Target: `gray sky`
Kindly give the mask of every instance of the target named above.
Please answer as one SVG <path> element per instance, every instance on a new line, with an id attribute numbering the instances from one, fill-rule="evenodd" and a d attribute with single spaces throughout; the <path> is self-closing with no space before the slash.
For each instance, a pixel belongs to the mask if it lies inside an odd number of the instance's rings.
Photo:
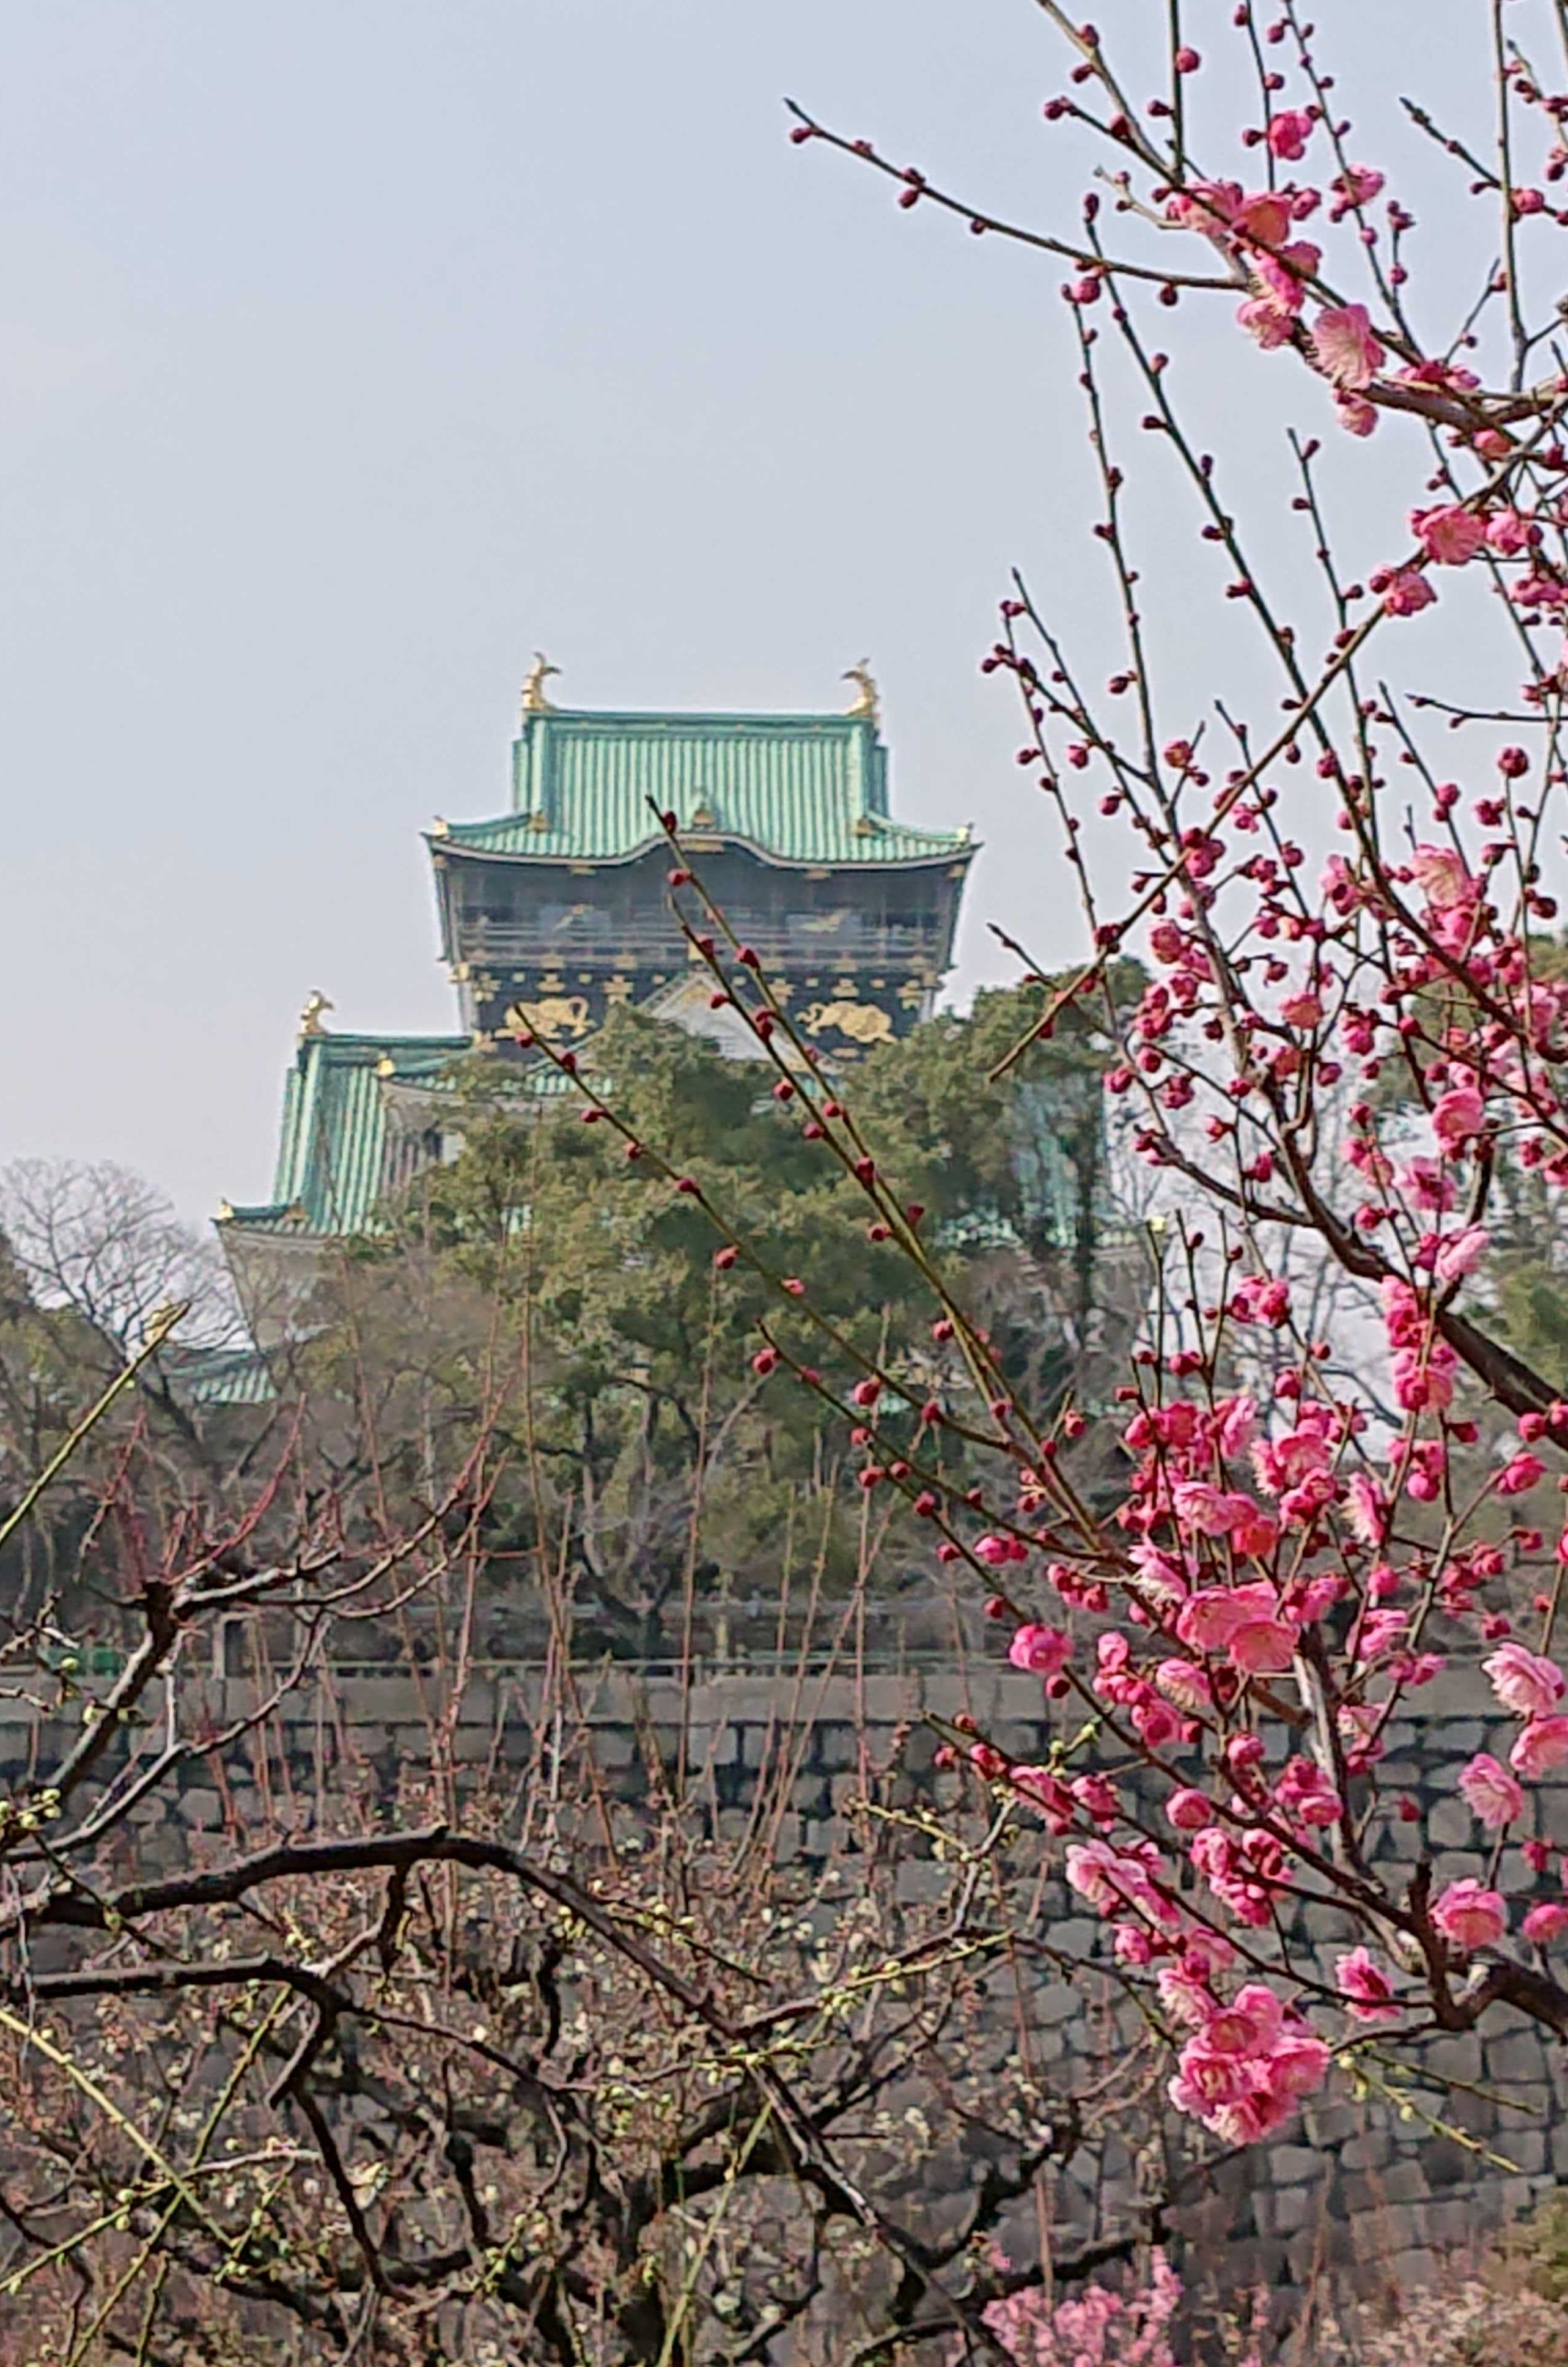
<path id="1" fill-rule="evenodd" d="M 1094 631 L 1081 436 L 1053 290 L 1061 272 L 894 203 L 886 186 L 784 138 L 784 93 L 1003 208 L 1060 220 L 1079 178 L 1038 117 L 1061 75 L 1055 37 L 1022 0 L 54 0 L 0 12 L 0 266 L 6 289 L 0 335 L 0 739 L 7 821 L 0 1152 L 118 1158 L 162 1182 L 192 1216 L 268 1191 L 281 1079 L 304 994 L 320 984 L 344 1027 L 434 1029 L 451 1025 L 420 828 L 502 809 L 518 681 L 536 645 L 563 666 L 563 704 L 825 708 L 843 703 L 842 667 L 868 651 L 884 685 L 897 810 L 917 822 L 974 821 L 987 848 L 972 878 L 958 987 L 1007 973 L 983 926 L 994 915 L 1058 962 L 1082 943 L 1063 866 L 1013 755 L 1010 697 L 976 673 L 1010 563 L 1020 560 Z M 1273 466 L 1235 402 L 1255 360 L 1217 319 L 1198 367 L 1235 436 L 1241 470 Z M 1399 19 L 1436 35 L 1479 13 L 1455 0 L 1380 0 L 1385 17 L 1358 38 L 1385 91 L 1404 65 Z M 1459 67 L 1435 37 L 1419 86 Z M 1319 15 L 1362 27 L 1367 11 L 1332 0 Z"/>

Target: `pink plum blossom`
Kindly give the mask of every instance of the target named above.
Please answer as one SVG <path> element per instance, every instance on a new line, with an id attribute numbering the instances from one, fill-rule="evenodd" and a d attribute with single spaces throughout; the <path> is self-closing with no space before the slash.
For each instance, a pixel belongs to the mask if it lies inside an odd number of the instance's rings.
<path id="1" fill-rule="evenodd" d="M 1432 1342 L 1423 1350 L 1403 1349 L 1396 1352 L 1391 1363 L 1394 1399 L 1403 1410 L 1411 1412 L 1446 1409 L 1453 1400 L 1452 1371 L 1456 1361 L 1453 1351 L 1441 1342 Z"/>
<path id="2" fill-rule="evenodd" d="M 1284 1624 L 1284 1619 L 1245 1619 L 1230 1638 L 1230 1656 L 1235 1666 L 1249 1676 L 1282 1676 L 1296 1657 L 1296 1629 Z"/>
<path id="3" fill-rule="evenodd" d="M 1281 162 L 1298 162 L 1304 155 L 1306 143 L 1312 133 L 1314 118 L 1303 110 L 1283 109 L 1274 114 L 1269 120 L 1266 136 L 1269 152 Z"/>
<path id="4" fill-rule="evenodd" d="M 1532 1907 L 1523 1919 L 1522 1931 L 1525 1937 L 1536 1945 L 1547 1946 L 1568 1930 L 1568 1904 L 1559 1901 L 1542 1901 Z"/>
<path id="5" fill-rule="evenodd" d="M 1258 1509 L 1250 1499 L 1240 1493 L 1223 1490 L 1205 1481 L 1182 1481 L 1173 1490 L 1174 1509 L 1183 1527 L 1207 1536 L 1224 1536 L 1253 1519 Z"/>
<path id="6" fill-rule="evenodd" d="M 1568 1761 L 1568 1715 L 1548 1715 L 1532 1717 L 1522 1729 L 1509 1752 L 1510 1763 L 1525 1780 L 1532 1780 Z"/>
<path id="7" fill-rule="evenodd" d="M 1193 1662 L 1178 1657 L 1171 1657 L 1160 1662 L 1155 1671 L 1155 1682 L 1160 1692 L 1179 1708 L 1191 1715 L 1208 1708 L 1213 1702 L 1213 1687 L 1204 1670 Z"/>
<path id="8" fill-rule="evenodd" d="M 1461 1086 L 1443 1093 L 1432 1109 L 1432 1128 L 1444 1150 L 1452 1152 L 1479 1134 L 1484 1121 L 1485 1106 L 1482 1094 L 1472 1086 Z"/>
<path id="9" fill-rule="evenodd" d="M 1473 1813 L 1483 1825 L 1495 1830 L 1507 1826 L 1522 1813 L 1525 1798 L 1519 1784 L 1489 1754 L 1478 1753 L 1465 1765 L 1459 1777 L 1460 1790 Z"/>
<path id="10" fill-rule="evenodd" d="M 1475 1271 L 1483 1260 L 1491 1245 L 1491 1237 L 1485 1227 L 1471 1226 L 1446 1239 L 1435 1255 L 1433 1270 L 1439 1281 L 1452 1283 Z"/>
<path id="11" fill-rule="evenodd" d="M 1326 308 L 1318 313 L 1311 333 L 1314 356 L 1325 375 L 1341 391 L 1355 392 L 1365 388 L 1383 364 L 1384 349 L 1372 330 L 1367 308 L 1359 302 Z"/>
<path id="12" fill-rule="evenodd" d="M 1237 305 L 1236 321 L 1264 350 L 1275 350 L 1289 340 L 1293 326 L 1292 313 L 1269 297 L 1249 297 Z"/>
<path id="13" fill-rule="evenodd" d="M 1178 2108 L 1196 2117 L 1228 2143 L 1249 2143 L 1281 2124 L 1300 2098 L 1315 2090 L 1327 2072 L 1330 2051 L 1261 1983 L 1247 1984 L 1228 2006 L 1215 2006 L 1183 2045 L 1169 2092 Z"/>
<path id="14" fill-rule="evenodd" d="M 1288 1761 L 1275 1787 L 1275 1796 L 1289 1815 L 1305 1827 L 1325 1827 L 1336 1823 L 1344 1814 L 1344 1804 L 1337 1790 L 1324 1771 L 1303 1756 L 1296 1755 Z"/>
<path id="15" fill-rule="evenodd" d="M 1431 1911 L 1432 1921 L 1444 1937 L 1464 1950 L 1492 1944 L 1501 1938 L 1506 1925 L 1506 1912 L 1502 1896 L 1472 1876 L 1450 1882 L 1435 1900 Z"/>
<path id="16" fill-rule="evenodd" d="M 1554 1662 L 1511 1639 L 1504 1642 L 1483 1664 L 1501 1705 L 1522 1717 L 1537 1717 L 1550 1711 L 1564 1693 L 1564 1677 Z"/>
<path id="17" fill-rule="evenodd" d="M 1374 1546 L 1382 1542 L 1387 1522 L 1388 1501 L 1381 1484 L 1365 1473 L 1352 1474 L 1347 1487 L 1347 1516 L 1353 1533 L 1365 1544 Z"/>
<path id="18" fill-rule="evenodd" d="M 1009 1661 L 1016 1668 L 1048 1677 L 1058 1674 L 1071 1656 L 1071 1639 L 1062 1631 L 1045 1625 L 1029 1624 L 1018 1627 L 1009 1647 Z"/>
<path id="19" fill-rule="evenodd" d="M 1341 391 L 1335 396 L 1335 410 L 1339 424 L 1348 433 L 1363 439 L 1371 436 L 1378 426 L 1379 413 L 1375 405 L 1360 395 Z"/>
<path id="20" fill-rule="evenodd" d="M 1012 1766 L 1010 1776 L 1014 1787 L 1041 1810 L 1051 1831 L 1059 1836 L 1070 1829 L 1074 1819 L 1075 1804 L 1071 1792 L 1059 1777 L 1044 1767 L 1021 1764 Z"/>
<path id="21" fill-rule="evenodd" d="M 1285 1278 L 1252 1274 L 1245 1276 L 1235 1285 L 1231 1300 L 1231 1311 L 1235 1319 L 1244 1322 L 1259 1321 L 1274 1329 L 1281 1328 L 1290 1318 L 1290 1284 Z"/>
<path id="22" fill-rule="evenodd" d="M 1105 1917 L 1132 1906 L 1159 1923 L 1177 1920 L 1178 1909 L 1156 1886 L 1148 1862 L 1156 1854 L 1144 1843 L 1144 1854 L 1118 1852 L 1110 1843 L 1099 1840 L 1069 1846 L 1065 1857 L 1066 1881 Z"/>
<path id="23" fill-rule="evenodd" d="M 1409 617 L 1436 603 L 1437 594 L 1421 571 L 1409 565 L 1392 570 L 1384 579 L 1382 585 L 1382 606 L 1387 614 L 1396 617 Z"/>
<path id="24" fill-rule="evenodd" d="M 1176 1622 L 1179 1640 L 1192 1648 L 1206 1652 L 1222 1651 L 1227 1647 L 1232 1633 L 1246 1614 L 1246 1606 L 1238 1603 L 1235 1592 L 1220 1587 L 1197 1590 L 1184 1603 Z"/>
<path id="25" fill-rule="evenodd" d="M 1410 869 L 1432 909 L 1442 910 L 1469 901 L 1476 892 L 1476 885 L 1460 854 L 1452 848 L 1418 844 L 1410 858 Z"/>
<path id="26" fill-rule="evenodd" d="M 1333 181 L 1334 201 L 1330 209 L 1330 220 L 1337 221 L 1348 210 L 1370 204 L 1381 192 L 1384 186 L 1384 176 L 1380 170 L 1364 165 L 1349 165 Z"/>
<path id="27" fill-rule="evenodd" d="M 1376 2022 L 1397 2017 L 1400 2010 L 1387 1975 L 1364 1946 L 1358 1946 L 1337 1959 L 1336 1985 L 1347 2001 L 1347 2010 L 1353 2019 L 1366 2022 Z"/>
<path id="28" fill-rule="evenodd" d="M 1452 504 L 1411 512 L 1410 528 L 1430 560 L 1444 565 L 1461 565 L 1474 557 L 1484 547 L 1486 537 L 1485 522 L 1476 514 L 1461 505 Z"/>
<path id="29" fill-rule="evenodd" d="M 1491 549 L 1502 556 L 1519 556 L 1540 539 L 1540 528 L 1516 508 L 1506 508 L 1493 513 L 1486 522 L 1486 540 Z"/>
<path id="30" fill-rule="evenodd" d="M 1289 200 L 1278 192 L 1265 190 L 1247 194 L 1234 209 L 1231 215 L 1232 230 L 1262 245 L 1278 247 L 1286 238 L 1292 219 Z"/>

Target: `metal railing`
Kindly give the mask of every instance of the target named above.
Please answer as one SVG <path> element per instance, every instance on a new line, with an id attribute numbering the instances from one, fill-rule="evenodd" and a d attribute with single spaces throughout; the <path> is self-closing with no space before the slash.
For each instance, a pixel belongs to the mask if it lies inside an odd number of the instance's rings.
<path id="1" fill-rule="evenodd" d="M 591 927 L 569 922 L 555 925 L 464 918 L 459 922 L 459 953 L 469 963 L 491 962 L 532 968 L 582 963 L 600 968 L 640 968 L 658 963 L 678 968 L 688 960 L 687 945 L 674 927 L 637 921 L 619 927 Z M 728 916 L 738 936 L 753 946 L 765 963 L 799 968 L 803 964 L 825 973 L 885 966 L 889 968 L 929 967 L 940 961 L 944 950 L 943 931 L 935 923 L 859 925 L 820 932 L 739 912 Z"/>

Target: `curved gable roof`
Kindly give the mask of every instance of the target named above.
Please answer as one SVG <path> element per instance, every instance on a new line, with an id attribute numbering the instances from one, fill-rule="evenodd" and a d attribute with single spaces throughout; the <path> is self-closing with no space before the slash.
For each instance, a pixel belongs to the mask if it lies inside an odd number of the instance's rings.
<path id="1" fill-rule="evenodd" d="M 887 816 L 886 752 L 870 718 L 838 716 L 662 715 L 550 711 L 527 714 L 513 749 L 513 811 L 492 820 L 448 825 L 437 838 L 450 852 L 538 860 L 624 861 L 648 848 L 659 836 L 652 810 L 675 812 L 683 829 L 742 842 L 762 857 L 788 865 L 853 865 L 935 862 L 973 853 L 968 832 L 931 832 L 896 822 Z"/>

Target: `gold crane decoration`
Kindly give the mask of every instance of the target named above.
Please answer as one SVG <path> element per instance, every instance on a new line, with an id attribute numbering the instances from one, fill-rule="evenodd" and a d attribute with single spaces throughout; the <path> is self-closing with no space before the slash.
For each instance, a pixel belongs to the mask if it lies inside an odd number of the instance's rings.
<path id="1" fill-rule="evenodd" d="M 525 681 L 522 690 L 522 710 L 525 714 L 554 711 L 552 702 L 547 697 L 544 686 L 547 680 L 560 674 L 560 669 L 549 662 L 543 651 L 535 651 L 535 663 Z"/>
<path id="2" fill-rule="evenodd" d="M 322 1022 L 322 1014 L 334 1009 L 335 1005 L 320 989 L 312 990 L 300 1014 L 299 1027 L 299 1041 L 326 1034 Z"/>
<path id="3" fill-rule="evenodd" d="M 856 664 L 846 670 L 842 678 L 857 685 L 856 696 L 847 711 L 851 717 L 868 719 L 874 727 L 880 720 L 880 704 L 878 687 L 870 671 L 869 659 L 863 659 Z"/>

